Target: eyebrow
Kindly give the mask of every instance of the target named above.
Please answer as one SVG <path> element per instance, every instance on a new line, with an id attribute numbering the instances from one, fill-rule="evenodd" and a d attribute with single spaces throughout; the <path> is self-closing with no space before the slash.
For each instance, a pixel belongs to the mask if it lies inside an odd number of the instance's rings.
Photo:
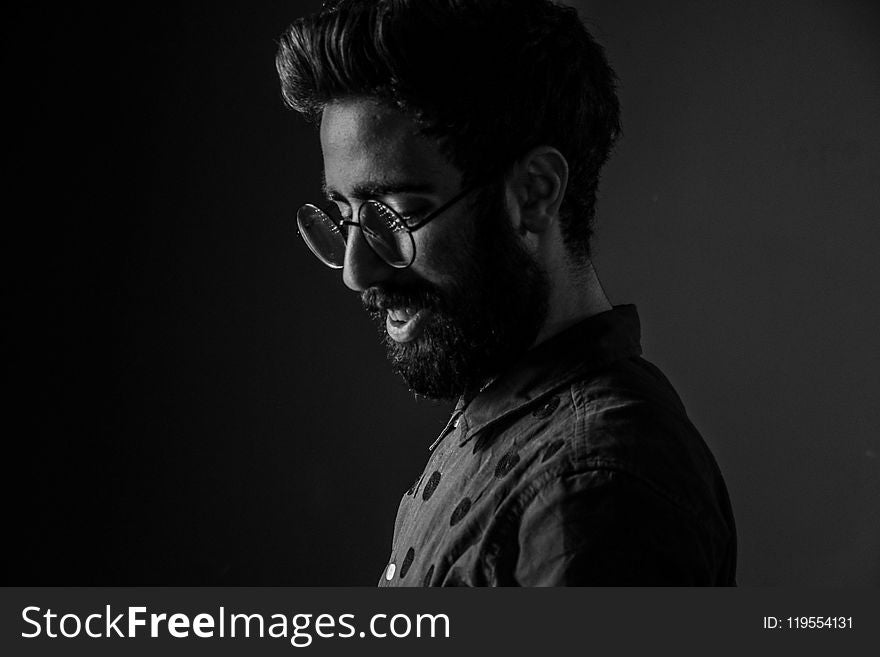
<path id="1" fill-rule="evenodd" d="M 436 186 L 428 182 L 403 181 L 399 182 L 367 182 L 358 184 L 353 187 L 350 194 L 350 198 L 360 201 L 364 201 L 381 197 L 402 194 L 429 194 L 436 193 Z M 322 177 L 322 191 L 327 198 L 336 201 L 346 201 L 347 197 L 338 191 L 327 186 L 326 179 Z"/>

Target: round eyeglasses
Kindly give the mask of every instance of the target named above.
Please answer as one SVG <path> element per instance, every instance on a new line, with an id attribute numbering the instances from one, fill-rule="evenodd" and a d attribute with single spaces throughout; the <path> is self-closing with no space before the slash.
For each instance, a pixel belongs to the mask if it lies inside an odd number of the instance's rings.
<path id="1" fill-rule="evenodd" d="M 312 204 L 302 205 L 297 212 L 297 228 L 306 245 L 319 260 L 329 267 L 336 269 L 343 269 L 346 249 L 348 227 L 359 227 L 370 247 L 385 263 L 397 269 L 407 268 L 414 262 L 416 254 L 415 241 L 412 234 L 421 228 L 469 194 L 476 187 L 468 187 L 423 219 L 409 226 L 401 215 L 385 204 L 376 200 L 369 200 L 361 204 L 358 213 L 358 221 L 350 221 L 342 218 L 338 206 L 332 202 L 323 207 Z"/>

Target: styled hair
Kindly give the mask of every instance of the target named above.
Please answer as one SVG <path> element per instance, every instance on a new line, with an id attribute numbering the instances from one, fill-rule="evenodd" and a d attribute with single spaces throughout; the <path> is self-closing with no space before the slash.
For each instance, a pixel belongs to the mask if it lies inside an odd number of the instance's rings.
<path id="1" fill-rule="evenodd" d="M 438 140 L 445 155 L 462 173 L 466 184 L 474 184 L 506 168 L 531 149 L 542 144 L 559 149 L 569 164 L 569 184 L 560 212 L 563 236 L 571 253 L 588 256 L 600 172 L 620 131 L 619 104 L 615 89 L 616 78 L 601 47 L 588 32 L 574 8 L 557 5 L 547 0 L 338 0 L 326 2 L 321 12 L 296 20 L 282 35 L 276 59 L 284 102 L 317 123 L 326 104 L 343 98 L 370 97 L 394 106 L 415 120 L 422 133 Z"/>

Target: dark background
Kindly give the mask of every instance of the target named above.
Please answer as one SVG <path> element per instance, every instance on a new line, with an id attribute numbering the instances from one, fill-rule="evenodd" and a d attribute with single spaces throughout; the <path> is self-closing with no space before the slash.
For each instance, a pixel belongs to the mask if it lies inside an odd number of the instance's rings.
<path id="1" fill-rule="evenodd" d="M 7 309 L 6 477 L 6 584 L 227 584 L 308 585 L 374 584 L 385 565 L 398 498 L 423 468 L 428 446 L 445 423 L 446 406 L 415 400 L 389 372 L 377 335 L 354 297 L 301 246 L 290 224 L 296 207 L 319 193 L 320 153 L 315 132 L 282 106 L 273 62 L 276 38 L 292 19 L 317 7 L 318 2 L 200 3 L 174 7 L 15 9 L 8 17 L 4 50 L 8 152 L 3 279 Z M 739 524 L 741 585 L 880 585 L 880 407 L 878 282 L 880 143 L 880 13 L 873 2 L 748 2 L 586 2 L 579 5 L 620 76 L 625 135 L 603 181 L 596 262 L 612 302 L 639 304 L 646 353 L 675 383 L 725 473 Z"/>

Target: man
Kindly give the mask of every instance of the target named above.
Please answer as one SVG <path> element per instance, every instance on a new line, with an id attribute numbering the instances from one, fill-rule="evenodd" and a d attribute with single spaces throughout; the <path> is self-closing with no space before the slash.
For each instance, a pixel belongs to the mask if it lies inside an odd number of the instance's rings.
<path id="1" fill-rule="evenodd" d="M 666 378 L 641 356 L 636 308 L 609 304 L 589 258 L 599 173 L 620 130 L 612 68 L 573 10 L 542 0 L 338 0 L 315 15 L 296 21 L 282 37 L 277 60 L 285 102 L 320 125 L 327 202 L 304 205 L 297 213 L 298 228 L 307 246 L 325 265 L 342 270 L 343 280 L 380 324 L 392 365 L 418 396 L 459 400 L 447 426 L 433 446 L 426 468 L 400 502 L 390 556 L 379 585 L 732 585 L 735 577 L 736 536 L 728 495 L 717 465 Z"/>

